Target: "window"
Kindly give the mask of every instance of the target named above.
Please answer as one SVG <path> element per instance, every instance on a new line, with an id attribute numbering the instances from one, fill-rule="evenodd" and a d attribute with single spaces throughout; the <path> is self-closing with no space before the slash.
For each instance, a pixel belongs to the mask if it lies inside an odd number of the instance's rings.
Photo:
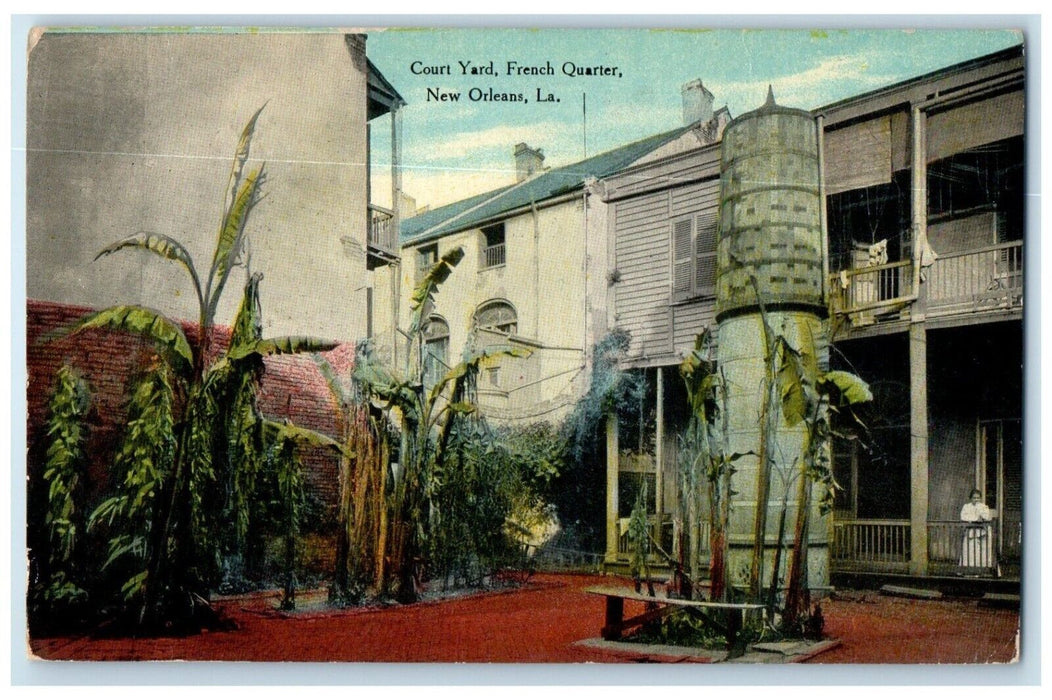
<path id="1" fill-rule="evenodd" d="M 437 244 L 433 244 L 420 247 L 417 250 L 417 274 L 418 278 L 422 278 L 438 260 L 438 251 Z"/>
<path id="2" fill-rule="evenodd" d="M 887 241 L 886 253 L 890 263 L 911 257 L 909 237 L 910 221 L 911 174 L 909 170 L 900 170 L 893 174 L 891 182 L 841 192 L 827 196 L 827 225 L 829 240 L 830 269 L 835 272 L 858 267 L 859 246 L 876 244 L 883 240 Z"/>
<path id="3" fill-rule="evenodd" d="M 424 385 L 431 386 L 438 382 L 448 369 L 449 333 L 449 327 L 447 322 L 439 316 L 431 316 L 423 330 L 424 344 L 423 353 Z"/>
<path id="4" fill-rule="evenodd" d="M 517 334 L 517 314 L 514 308 L 507 301 L 491 301 L 481 305 L 475 314 L 474 319 L 476 328 L 487 331 L 496 332 L 507 335 Z"/>
<path id="5" fill-rule="evenodd" d="M 480 265 L 480 269 L 488 269 L 505 265 L 505 232 L 503 222 L 481 230 L 483 237 Z"/>
<path id="6" fill-rule="evenodd" d="M 673 301 L 679 301 L 695 297 L 715 295 L 716 267 L 716 256 L 718 236 L 717 215 L 715 208 L 701 213 L 673 221 L 671 225 L 672 259 Z"/>
<path id="7" fill-rule="evenodd" d="M 928 168 L 928 216 L 938 220 L 961 217 L 983 210 L 997 211 L 1000 215 L 995 239 L 993 234 L 979 245 L 990 245 L 994 243 L 1021 239 L 1023 229 L 1023 146 L 1021 138 L 1013 138 L 961 152 L 931 163 Z"/>

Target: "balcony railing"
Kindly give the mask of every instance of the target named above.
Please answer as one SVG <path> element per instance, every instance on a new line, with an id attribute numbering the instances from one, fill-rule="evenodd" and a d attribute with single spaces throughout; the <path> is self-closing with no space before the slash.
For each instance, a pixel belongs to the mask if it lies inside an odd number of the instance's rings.
<path id="1" fill-rule="evenodd" d="M 910 558 L 910 520 L 878 520 L 854 519 L 834 521 L 831 557 L 834 566 L 853 570 L 871 570 L 895 572 L 908 570 Z"/>
<path id="2" fill-rule="evenodd" d="M 484 269 L 502 266 L 505 264 L 505 244 L 501 243 L 482 248 L 482 268 Z"/>
<path id="3" fill-rule="evenodd" d="M 1021 240 L 976 249 L 940 255 L 932 265 L 922 269 L 919 292 L 926 300 L 928 315 L 932 316 L 981 311 L 1021 309 L 1023 304 L 1023 252 Z M 831 275 L 829 281 L 831 310 L 838 314 L 848 314 L 853 325 L 859 326 L 878 321 L 882 311 L 892 311 L 915 300 L 913 286 L 914 271 L 912 261 L 908 260 L 876 266 L 846 270 Z"/>
<path id="4" fill-rule="evenodd" d="M 863 268 L 845 270 L 831 276 L 829 289 L 833 311 L 840 313 L 859 313 L 912 300 L 913 274 L 913 266 L 911 260 L 897 262 Z"/>
<path id="5" fill-rule="evenodd" d="M 394 225 L 394 211 L 375 205 L 369 205 L 369 224 L 367 236 L 367 247 L 376 249 L 393 254 L 397 252 L 397 232 Z"/>
<path id="6" fill-rule="evenodd" d="M 976 250 L 941 255 L 931 267 L 924 288 L 927 296 L 930 313 L 1021 307 L 1023 298 L 1023 253 L 1021 240 L 991 246 Z"/>

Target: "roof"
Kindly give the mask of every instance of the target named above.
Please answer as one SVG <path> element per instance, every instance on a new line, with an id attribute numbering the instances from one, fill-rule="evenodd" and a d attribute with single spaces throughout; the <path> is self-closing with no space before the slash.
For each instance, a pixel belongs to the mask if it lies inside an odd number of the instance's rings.
<path id="1" fill-rule="evenodd" d="M 366 57 L 367 66 L 368 106 L 367 120 L 370 120 L 406 105 L 405 100 L 372 62 Z"/>
<path id="2" fill-rule="evenodd" d="M 569 165 L 547 171 L 516 184 L 504 187 L 441 207 L 402 221 L 400 228 L 400 241 L 402 245 L 416 244 L 436 239 L 455 232 L 476 227 L 482 223 L 496 219 L 502 214 L 582 188 L 586 179 L 606 177 L 626 167 L 653 150 L 678 137 L 694 126 L 688 125 L 643 139 Z"/>

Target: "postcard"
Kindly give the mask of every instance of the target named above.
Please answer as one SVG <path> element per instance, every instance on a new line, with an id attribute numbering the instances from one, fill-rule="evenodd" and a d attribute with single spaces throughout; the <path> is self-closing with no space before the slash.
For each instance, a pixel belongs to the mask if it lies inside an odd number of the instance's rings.
<path id="1" fill-rule="evenodd" d="M 26 620 L 30 661 L 138 661 L 813 664 L 1011 664 L 1018 661 L 1024 548 L 1024 408 L 1024 243 L 1028 226 L 1027 36 L 1013 29 L 402 28 L 35 28 L 26 51 Z"/>

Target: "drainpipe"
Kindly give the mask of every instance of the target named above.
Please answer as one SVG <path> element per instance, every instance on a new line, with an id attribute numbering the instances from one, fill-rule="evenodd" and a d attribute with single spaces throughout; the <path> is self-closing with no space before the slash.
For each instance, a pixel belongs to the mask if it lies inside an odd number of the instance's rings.
<path id="1" fill-rule="evenodd" d="M 539 269 L 540 264 L 539 235 L 539 219 L 538 212 L 535 200 L 531 199 L 531 207 L 533 227 L 534 278 L 533 283 L 533 295 L 535 299 L 533 319 L 534 338 L 541 339 L 539 321 L 539 308 L 541 300 L 540 296 Z"/>
<path id="2" fill-rule="evenodd" d="M 393 250 L 399 250 L 400 228 L 400 203 L 402 190 L 401 155 L 401 113 L 396 103 L 391 109 L 391 172 L 392 218 L 390 224 L 393 237 L 392 246 Z M 398 366 L 398 335 L 401 275 L 402 271 L 400 257 L 398 262 L 391 265 L 392 281 L 392 324 L 391 337 L 393 366 Z"/>
<path id="3" fill-rule="evenodd" d="M 822 268 L 821 298 L 823 307 L 829 308 L 829 252 L 828 229 L 827 223 L 828 219 L 826 191 L 824 137 L 824 128 L 825 118 L 821 114 L 816 121 L 817 134 L 816 134 L 819 170 L 819 190 Z"/>

